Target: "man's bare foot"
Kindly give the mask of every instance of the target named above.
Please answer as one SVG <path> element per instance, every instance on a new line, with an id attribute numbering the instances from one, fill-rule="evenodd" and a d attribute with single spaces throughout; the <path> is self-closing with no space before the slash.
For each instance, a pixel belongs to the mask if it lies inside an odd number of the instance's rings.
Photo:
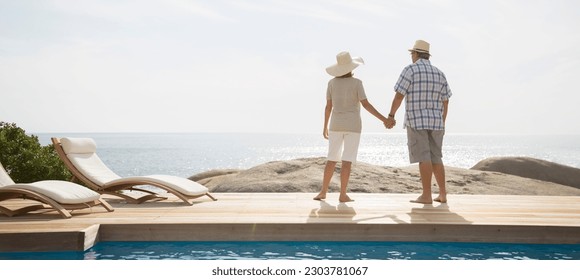
<path id="1" fill-rule="evenodd" d="M 312 199 L 317 200 L 319 200 L 317 201 L 324 200 L 326 197 L 326 195 L 320 194 L 318 195 Z"/>
<path id="2" fill-rule="evenodd" d="M 432 204 L 432 199 L 430 198 L 425 198 L 422 196 L 418 197 L 418 198 L 414 200 L 410 200 L 410 202 L 414 203 L 427 204 Z"/>
<path id="3" fill-rule="evenodd" d="M 433 200 L 440 203 L 447 203 L 447 200 L 445 196 L 438 196 L 438 197 Z"/>
<path id="4" fill-rule="evenodd" d="M 339 202 L 343 203 L 346 202 L 351 202 L 355 201 L 348 196 L 347 195 L 339 197 Z"/>

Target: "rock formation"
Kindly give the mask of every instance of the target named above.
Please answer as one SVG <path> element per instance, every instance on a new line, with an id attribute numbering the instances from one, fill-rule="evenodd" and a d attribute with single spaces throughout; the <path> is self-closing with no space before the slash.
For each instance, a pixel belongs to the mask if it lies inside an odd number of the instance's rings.
<path id="1" fill-rule="evenodd" d="M 303 158 L 294 160 L 269 162 L 244 170 L 229 169 L 208 171 L 194 175 L 191 179 L 207 186 L 213 192 L 319 192 L 324 168 L 326 162 L 325 158 Z M 511 159 L 492 160 L 493 164 L 485 164 L 485 160 L 472 169 L 446 167 L 447 190 L 451 194 L 527 195 L 580 195 L 580 189 L 552 182 L 542 181 L 533 177 L 537 171 L 532 168 L 538 161 L 531 159 L 519 160 L 520 168 L 513 168 L 508 171 L 521 170 L 522 172 L 514 175 L 492 171 L 482 171 L 475 168 L 492 168 L 490 166 L 502 166 L 504 161 L 506 166 L 510 166 Z M 418 167 L 414 165 L 400 168 L 380 166 L 360 162 L 353 165 L 349 187 L 349 192 L 379 193 L 419 193 L 421 189 Z M 556 164 L 544 166 L 542 170 L 555 170 L 562 173 L 552 173 L 560 176 L 568 176 L 577 170 L 562 168 Z M 336 168 L 334 177 L 330 187 L 330 192 L 338 192 L 339 186 L 340 162 Z M 524 172 L 527 166 L 529 169 L 528 173 Z M 432 189 L 437 192 L 437 186 Z"/>

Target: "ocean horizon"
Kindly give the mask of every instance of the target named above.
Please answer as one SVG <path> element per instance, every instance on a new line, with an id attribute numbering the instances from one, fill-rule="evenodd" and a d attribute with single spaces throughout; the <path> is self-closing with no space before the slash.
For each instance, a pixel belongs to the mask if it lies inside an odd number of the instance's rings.
<path id="1" fill-rule="evenodd" d="M 97 142 L 97 154 L 112 170 L 122 176 L 165 174 L 186 177 L 205 171 L 217 169 L 246 169 L 263 163 L 300 158 L 325 157 L 327 152 L 327 142 L 320 134 L 246 133 L 31 133 L 38 136 L 41 145 L 49 145 L 51 137 L 91 137 Z M 574 167 L 580 168 L 580 135 L 545 135 L 453 134 L 449 133 L 445 136 L 443 148 L 445 166 L 464 168 L 469 169 L 485 158 L 513 156 L 531 157 Z M 409 166 L 406 133 L 362 133 L 358 157 L 358 161 L 383 166 L 402 167 Z"/>

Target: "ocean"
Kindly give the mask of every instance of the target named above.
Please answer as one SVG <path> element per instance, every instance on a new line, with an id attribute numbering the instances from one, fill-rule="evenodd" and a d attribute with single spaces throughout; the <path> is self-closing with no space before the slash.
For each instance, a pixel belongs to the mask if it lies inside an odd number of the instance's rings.
<path id="1" fill-rule="evenodd" d="M 97 154 L 111 169 L 121 176 L 164 174 L 186 177 L 205 171 L 216 169 L 246 169 L 266 162 L 309 157 L 326 157 L 327 141 L 319 134 L 268 134 L 246 133 L 53 133 L 35 134 L 43 145 L 50 144 L 50 137 L 91 137 L 97 142 Z M 494 135 L 448 134 L 444 140 L 444 161 L 447 166 L 470 168 L 482 160 L 490 157 L 513 156 L 523 156 L 541 159 L 580 168 L 580 135 Z M 386 133 L 368 134 L 362 133 L 358 161 L 384 166 L 403 167 L 409 165 L 405 134 Z"/>

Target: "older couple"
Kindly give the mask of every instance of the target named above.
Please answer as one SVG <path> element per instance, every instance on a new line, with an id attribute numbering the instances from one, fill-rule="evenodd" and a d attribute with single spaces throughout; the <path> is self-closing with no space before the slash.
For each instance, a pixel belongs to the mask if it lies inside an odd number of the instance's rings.
<path id="1" fill-rule="evenodd" d="M 342 160 L 341 177 L 340 202 L 348 202 L 353 201 L 346 193 L 352 165 L 356 160 L 359 145 L 361 130 L 360 104 L 370 113 L 383 122 L 386 128 L 392 128 L 396 125 L 395 114 L 404 100 L 406 109 L 404 123 L 407 133 L 410 163 L 419 163 L 419 168 L 423 193 L 411 202 L 425 204 L 431 204 L 435 201 L 442 203 L 447 203 L 445 183 L 445 169 L 442 160 L 442 146 L 449 99 L 452 94 L 443 72 L 430 63 L 430 44 L 422 40 L 417 40 L 410 52 L 413 63 L 404 68 L 394 88 L 395 92 L 388 118 L 379 113 L 367 99 L 361 80 L 353 77 L 352 71 L 365 62 L 359 57 L 352 58 L 348 52 L 342 52 L 337 55 L 337 63 L 325 69 L 333 78 L 328 82 L 323 135 L 329 142 L 328 156 L 323 178 L 321 192 L 313 199 L 318 200 L 325 199 L 332 176 L 337 162 Z M 434 199 L 432 198 L 431 181 L 433 174 L 439 187 L 439 195 Z"/>

